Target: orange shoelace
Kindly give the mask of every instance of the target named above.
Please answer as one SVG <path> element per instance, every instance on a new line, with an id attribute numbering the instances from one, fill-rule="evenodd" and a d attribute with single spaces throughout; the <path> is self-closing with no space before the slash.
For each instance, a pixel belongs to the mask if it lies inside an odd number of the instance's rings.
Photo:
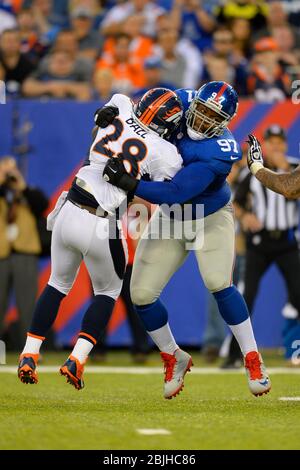
<path id="1" fill-rule="evenodd" d="M 260 359 L 258 353 L 254 352 L 251 352 L 246 355 L 245 362 L 245 366 L 249 371 L 251 380 L 261 379 L 262 378 L 261 365 Z"/>
<path id="2" fill-rule="evenodd" d="M 171 381 L 173 377 L 173 373 L 176 362 L 177 362 L 175 356 L 167 353 L 161 353 L 161 355 L 164 365 L 165 378 L 165 382 Z"/>

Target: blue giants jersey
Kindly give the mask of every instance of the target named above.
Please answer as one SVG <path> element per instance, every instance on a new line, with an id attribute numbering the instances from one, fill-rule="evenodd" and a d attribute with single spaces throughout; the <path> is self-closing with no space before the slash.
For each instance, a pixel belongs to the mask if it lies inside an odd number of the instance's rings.
<path id="1" fill-rule="evenodd" d="M 190 105 L 196 94 L 196 90 L 190 89 L 178 89 L 174 91 L 180 99 L 181 101 L 183 106 L 183 110 L 184 114 L 186 113 Z"/>
<path id="2" fill-rule="evenodd" d="M 233 164 L 242 159 L 242 152 L 240 147 L 233 135 L 227 128 L 221 136 L 196 140 L 192 140 L 187 134 L 184 118 L 180 128 L 173 136 L 172 141 L 176 146 L 183 159 L 184 166 L 197 161 L 201 161 L 215 172 L 216 176 L 214 181 L 199 195 L 192 199 L 192 204 L 205 204 L 205 215 L 208 215 L 218 210 L 229 202 L 231 195 L 230 189 L 226 179 L 231 170 Z M 196 90 L 184 89 L 180 89 L 175 91 L 182 101 L 185 114 L 188 109 L 190 104 L 196 94 Z"/>
<path id="3" fill-rule="evenodd" d="M 154 182 L 140 181 L 136 191 L 136 195 L 155 204 L 161 204 L 190 203 L 193 207 L 193 217 L 197 217 L 197 205 L 204 204 L 204 216 L 210 215 L 225 206 L 230 201 L 231 192 L 226 180 L 234 163 L 242 159 L 242 153 L 240 147 L 229 130 L 225 129 L 222 135 L 210 138 L 205 138 L 201 140 L 192 140 L 188 135 L 184 117 L 180 126 L 172 136 L 171 142 L 176 145 L 183 160 L 184 167 L 168 182 Z M 180 89 L 176 91 L 182 102 L 185 113 L 195 95 L 196 91 Z"/>

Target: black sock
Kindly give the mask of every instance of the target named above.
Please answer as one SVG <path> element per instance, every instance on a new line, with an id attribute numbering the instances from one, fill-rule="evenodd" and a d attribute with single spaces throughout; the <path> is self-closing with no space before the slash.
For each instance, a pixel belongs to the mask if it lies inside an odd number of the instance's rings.
<path id="1" fill-rule="evenodd" d="M 53 287 L 48 285 L 47 285 L 38 300 L 35 308 L 31 325 L 29 331 L 31 334 L 42 337 L 45 337 L 48 331 L 53 324 L 56 318 L 61 302 L 65 296 L 65 295 Z"/>
<path id="2" fill-rule="evenodd" d="M 102 332 L 106 328 L 114 308 L 115 300 L 110 297 L 103 295 L 96 295 L 93 300 L 91 304 L 85 314 L 83 318 L 80 332 L 79 337 L 88 340 L 95 345 Z"/>

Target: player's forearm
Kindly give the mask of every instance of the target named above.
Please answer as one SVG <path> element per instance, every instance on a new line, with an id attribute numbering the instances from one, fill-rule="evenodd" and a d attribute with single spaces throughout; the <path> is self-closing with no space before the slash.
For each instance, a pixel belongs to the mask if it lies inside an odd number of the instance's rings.
<path id="1" fill-rule="evenodd" d="M 188 198 L 182 193 L 177 185 L 172 182 L 154 182 L 140 181 L 135 194 L 139 197 L 154 204 L 167 204 L 171 205 L 177 203 L 181 203 L 185 202 Z"/>
<path id="2" fill-rule="evenodd" d="M 135 192 L 136 195 L 154 204 L 167 204 L 171 205 L 176 203 L 181 204 L 192 199 L 203 192 L 215 178 L 215 174 L 211 170 L 199 163 L 194 163 L 180 170 L 170 182 L 154 182 L 140 181 Z"/>
<path id="3" fill-rule="evenodd" d="M 282 174 L 278 174 L 266 168 L 259 169 L 255 176 L 263 185 L 272 190 L 285 196 L 286 198 L 293 199 L 300 197 L 300 171 L 299 166 L 294 172 Z"/>
<path id="4" fill-rule="evenodd" d="M 295 199 L 300 197 L 300 164 L 293 172 L 278 174 L 264 167 L 263 162 L 263 154 L 261 145 L 257 138 L 253 134 L 249 134 L 247 142 L 249 146 L 247 157 L 248 166 L 252 174 L 267 188 L 284 196 L 289 199 Z"/>

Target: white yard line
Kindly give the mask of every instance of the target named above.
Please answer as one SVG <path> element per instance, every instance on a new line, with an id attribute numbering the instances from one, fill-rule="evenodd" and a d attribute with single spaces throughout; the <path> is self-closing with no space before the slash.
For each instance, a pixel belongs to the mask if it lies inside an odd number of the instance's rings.
<path id="1" fill-rule="evenodd" d="M 89 366 L 85 367 L 85 373 L 98 374 L 128 374 L 139 375 L 162 374 L 163 372 L 162 367 L 123 367 L 101 366 Z M 217 375 L 240 374 L 244 374 L 245 372 L 243 368 L 235 370 L 226 370 L 210 367 L 193 367 L 191 370 L 193 375 Z M 269 375 L 282 374 L 300 374 L 300 368 L 282 367 L 274 367 L 272 368 L 268 368 Z M 38 372 L 43 373 L 58 373 L 60 365 L 54 366 L 46 366 L 42 365 L 38 367 Z M 0 365 L 0 373 L 16 373 L 16 366 Z"/>
<path id="2" fill-rule="evenodd" d="M 279 400 L 282 401 L 299 401 L 300 403 L 300 397 L 298 396 L 294 396 L 296 397 L 280 397 Z"/>
<path id="3" fill-rule="evenodd" d="M 171 432 L 165 429 L 138 429 L 136 430 L 139 434 L 144 435 L 150 436 L 155 435 L 171 435 Z"/>

